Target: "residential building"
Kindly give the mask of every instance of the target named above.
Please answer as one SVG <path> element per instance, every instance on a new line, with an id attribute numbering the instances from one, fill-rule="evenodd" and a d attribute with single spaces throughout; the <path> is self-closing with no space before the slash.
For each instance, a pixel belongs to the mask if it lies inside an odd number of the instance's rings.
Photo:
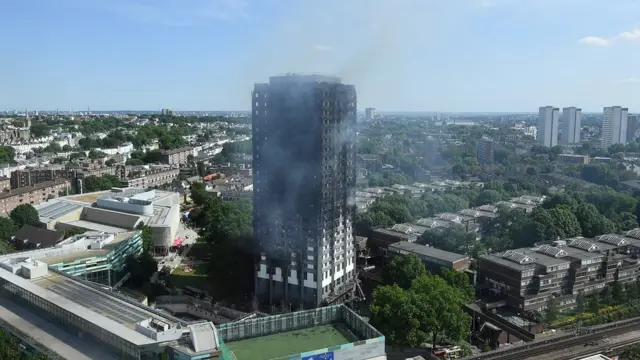
<path id="1" fill-rule="evenodd" d="M 59 179 L 70 179 L 71 177 L 69 171 L 63 168 L 38 168 L 34 169 L 15 170 L 11 174 L 11 187 L 15 189 L 27 186 L 32 186 L 40 183 L 53 181 Z"/>
<path id="2" fill-rule="evenodd" d="M 580 142 L 581 132 L 581 120 L 582 110 L 578 108 L 574 107 L 565 107 L 562 111 L 560 122 L 562 124 L 562 128 L 561 139 L 564 144 L 574 144 Z"/>
<path id="3" fill-rule="evenodd" d="M 148 171 L 145 175 L 133 178 L 124 179 L 120 180 L 122 187 L 145 188 L 158 186 L 170 184 L 177 178 L 180 173 L 180 169 L 176 168 L 174 169 L 163 170 L 153 171 Z"/>
<path id="4" fill-rule="evenodd" d="M 626 144 L 627 138 L 628 108 L 623 108 L 619 106 L 613 106 L 611 107 L 605 107 L 603 111 L 603 116 L 601 146 L 603 149 L 607 149 L 614 144 Z"/>
<path id="5" fill-rule="evenodd" d="M 405 224 L 396 224 L 392 227 L 387 229 L 381 228 L 373 230 L 370 239 L 368 243 L 372 250 L 384 253 L 390 245 L 400 242 L 407 242 L 414 243 L 422 234 L 412 227 Z"/>
<path id="6" fill-rule="evenodd" d="M 513 249 L 500 253 L 481 256 L 478 263 L 479 281 L 491 289 L 511 307 L 523 311 L 544 309 L 550 296 L 557 298 L 559 308 L 569 308 L 575 306 L 575 298 L 578 293 L 590 294 L 601 290 L 606 286 L 617 281 L 624 283 L 637 280 L 639 266 L 637 256 L 640 251 L 640 230 L 636 229 L 622 235 L 608 234 L 589 239 L 580 237 L 557 241 L 532 248 Z"/>
<path id="7" fill-rule="evenodd" d="M 552 147 L 557 146 L 559 125 L 559 108 L 551 106 L 539 107 L 538 120 L 538 125 L 537 138 L 538 144 L 547 147 Z"/>
<path id="8" fill-rule="evenodd" d="M 294 303 L 309 308 L 317 307 L 324 301 L 330 302 L 346 294 L 355 281 L 355 254 L 353 221 L 355 216 L 355 190 L 356 176 L 355 129 L 357 114 L 356 87 L 344 84 L 337 78 L 313 75 L 287 75 L 271 77 L 269 83 L 256 84 L 252 96 L 252 108 L 254 200 L 254 235 L 260 250 L 256 278 L 256 296 L 262 304 Z"/>
<path id="9" fill-rule="evenodd" d="M 53 247 L 64 239 L 64 235 L 63 233 L 33 226 L 28 224 L 21 227 L 10 239 L 16 248 L 24 250 L 29 249 L 36 249 L 40 248 Z"/>
<path id="10" fill-rule="evenodd" d="M 491 139 L 484 137 L 478 142 L 477 149 L 477 160 L 478 164 L 491 164 L 494 162 L 495 148 L 495 142 Z"/>
<path id="11" fill-rule="evenodd" d="M 13 209 L 22 204 L 28 204 L 37 205 L 50 199 L 58 197 L 60 193 L 64 193 L 70 185 L 69 181 L 65 179 L 56 179 L 56 180 L 10 190 L 0 193 L 0 213 L 9 214 Z"/>
<path id="12" fill-rule="evenodd" d="M 447 268 L 461 271 L 469 269 L 471 259 L 467 256 L 447 251 L 442 250 L 427 246 L 409 242 L 404 241 L 389 245 L 388 250 L 390 254 L 403 256 L 412 254 L 418 257 L 425 265 L 428 270 L 434 273 L 440 272 L 442 268 Z"/>
<path id="13" fill-rule="evenodd" d="M 189 155 L 194 156 L 194 152 L 193 148 L 189 147 L 180 148 L 169 150 L 161 150 L 161 163 L 171 165 L 176 165 L 187 164 L 189 159 Z"/>
<path id="14" fill-rule="evenodd" d="M 368 121 L 375 119 L 376 113 L 376 109 L 371 107 L 365 109 L 365 120 Z"/>
<path id="15" fill-rule="evenodd" d="M 571 164 L 577 164 L 584 165 L 589 164 L 591 158 L 587 155 L 569 154 L 559 154 L 557 159 L 561 162 Z"/>
<path id="16" fill-rule="evenodd" d="M 640 115 L 636 114 L 629 114 L 627 118 L 628 119 L 627 124 L 627 132 L 626 139 L 627 143 L 630 143 L 635 142 L 637 129 L 638 127 L 638 119 Z"/>

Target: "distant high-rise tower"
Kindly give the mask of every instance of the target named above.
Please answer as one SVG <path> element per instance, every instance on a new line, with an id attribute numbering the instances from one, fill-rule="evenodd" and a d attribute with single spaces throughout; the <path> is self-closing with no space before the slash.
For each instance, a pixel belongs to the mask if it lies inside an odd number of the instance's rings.
<path id="1" fill-rule="evenodd" d="M 355 127 L 357 116 L 357 99 L 354 85 L 341 84 L 340 79 L 320 76 L 287 75 L 271 77 L 269 83 L 256 84 L 252 96 L 253 168 L 254 184 L 254 233 L 260 253 L 256 266 L 255 294 L 259 303 L 272 305 L 291 304 L 312 308 L 338 297 L 354 285 L 355 269 L 354 227 L 356 170 L 355 163 Z"/>
<path id="2" fill-rule="evenodd" d="M 553 147 L 557 145 L 559 120 L 559 108 L 551 106 L 539 107 L 537 140 L 540 145 L 548 147 Z"/>
<path id="3" fill-rule="evenodd" d="M 477 151 L 477 160 L 478 164 L 490 164 L 494 162 L 495 148 L 495 142 L 489 138 L 484 137 L 478 142 Z"/>
<path id="4" fill-rule="evenodd" d="M 637 130 L 639 114 L 629 114 L 627 118 L 628 118 L 627 125 L 627 132 L 626 139 L 627 143 L 634 142 L 636 137 L 635 135 Z"/>
<path id="5" fill-rule="evenodd" d="M 603 149 L 607 149 L 614 144 L 626 144 L 627 138 L 628 108 L 623 108 L 619 106 L 613 106 L 603 108 L 603 114 L 601 146 Z"/>
<path id="6" fill-rule="evenodd" d="M 371 107 L 365 109 L 365 119 L 368 121 L 372 120 L 375 118 L 376 114 L 376 109 Z"/>
<path id="7" fill-rule="evenodd" d="M 574 144 L 580 142 L 581 128 L 581 109 L 574 107 L 563 107 L 560 123 L 562 124 L 562 129 L 561 138 L 564 144 Z"/>

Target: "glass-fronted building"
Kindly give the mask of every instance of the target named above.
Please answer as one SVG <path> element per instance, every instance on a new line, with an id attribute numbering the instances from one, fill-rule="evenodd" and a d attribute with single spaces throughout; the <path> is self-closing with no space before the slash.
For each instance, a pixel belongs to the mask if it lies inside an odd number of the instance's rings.
<path id="1" fill-rule="evenodd" d="M 104 247 L 106 253 L 102 252 L 98 255 L 95 255 L 91 252 L 83 252 L 68 256 L 59 257 L 46 260 L 50 267 L 58 270 L 72 276 L 76 276 L 86 280 L 107 285 L 111 285 L 116 283 L 124 277 L 126 273 L 126 260 L 128 256 L 132 255 L 136 256 L 142 252 L 142 241 L 141 234 L 138 230 L 138 232 L 119 234 L 117 241 Z"/>

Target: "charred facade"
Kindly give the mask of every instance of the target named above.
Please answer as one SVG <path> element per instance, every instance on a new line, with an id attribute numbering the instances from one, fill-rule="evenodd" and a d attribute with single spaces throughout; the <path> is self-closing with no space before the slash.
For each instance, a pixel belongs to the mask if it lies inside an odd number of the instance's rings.
<path id="1" fill-rule="evenodd" d="M 258 301 L 264 305 L 314 308 L 325 302 L 330 303 L 352 285 L 355 277 L 355 256 L 353 226 L 355 214 L 355 184 L 356 178 L 355 153 L 357 101 L 355 86 L 340 83 L 340 79 L 321 76 L 286 75 L 271 77 L 269 83 L 255 85 L 252 97 L 254 204 L 254 234 L 260 251 L 256 261 L 255 293 Z"/>

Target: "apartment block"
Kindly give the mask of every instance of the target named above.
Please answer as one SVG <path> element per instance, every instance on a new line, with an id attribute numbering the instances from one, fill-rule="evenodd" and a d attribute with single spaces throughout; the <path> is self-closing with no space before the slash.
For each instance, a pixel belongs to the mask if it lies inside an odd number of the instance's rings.
<path id="1" fill-rule="evenodd" d="M 170 184 L 177 178 L 180 173 L 180 170 L 176 168 L 176 169 L 153 171 L 147 172 L 145 175 L 133 178 L 125 179 L 120 180 L 123 187 L 145 188 L 165 185 Z"/>
<path id="2" fill-rule="evenodd" d="M 168 150 L 161 150 L 161 161 L 163 164 L 174 165 L 188 164 L 189 155 L 194 155 L 193 147 L 186 147 L 182 148 Z"/>
<path id="3" fill-rule="evenodd" d="M 491 139 L 487 138 L 483 138 L 478 142 L 477 151 L 477 160 L 478 164 L 491 164 L 494 162 L 495 148 L 495 142 Z"/>
<path id="4" fill-rule="evenodd" d="M 355 86 L 344 84 L 337 78 L 314 75 L 287 75 L 271 77 L 268 83 L 255 84 L 252 97 L 254 233 L 260 253 L 256 266 L 256 294 L 258 301 L 264 304 L 291 303 L 313 309 L 324 302 L 340 301 L 355 286 L 355 241 L 353 225 L 355 214 L 356 155 L 355 150 L 356 137 L 357 99 Z"/>
<path id="5" fill-rule="evenodd" d="M 547 147 L 552 147 L 556 146 L 558 141 L 559 121 L 560 116 L 559 113 L 559 108 L 551 106 L 539 107 L 537 139 L 538 144 Z"/>
<path id="6" fill-rule="evenodd" d="M 628 109 L 618 106 L 617 106 L 610 107 L 605 107 L 603 111 L 603 116 L 601 146 L 603 149 L 607 149 L 614 144 L 626 144 L 627 140 Z"/>
<path id="7" fill-rule="evenodd" d="M 616 281 L 623 283 L 634 281 L 638 278 L 638 254 L 640 254 L 640 229 L 635 229 L 622 235 L 612 234 L 601 235 L 591 239 L 580 237 L 557 241 L 532 248 L 513 249 L 500 253 L 481 256 L 478 265 L 478 281 L 491 290 L 499 300 L 504 300 L 507 305 L 520 311 L 541 310 L 545 308 L 550 297 L 556 297 L 561 308 L 570 308 L 575 306 L 575 298 L 581 292 L 586 295 L 600 291 Z"/>
<path id="8" fill-rule="evenodd" d="M 638 127 L 638 119 L 640 115 L 636 114 L 629 114 L 627 120 L 628 118 L 627 125 L 627 133 L 626 137 L 627 143 L 634 142 L 635 142 L 637 129 Z"/>
<path id="9" fill-rule="evenodd" d="M 70 185 L 70 182 L 66 179 L 57 179 L 52 181 L 37 184 L 7 191 L 0 193 L 0 213 L 8 214 L 9 213 L 18 206 L 24 204 L 30 204 L 35 205 L 47 201 L 48 199 L 58 197 L 61 192 L 65 192 Z"/>
<path id="10" fill-rule="evenodd" d="M 581 120 L 582 110 L 578 108 L 574 107 L 565 107 L 562 111 L 560 122 L 562 124 L 562 128 L 561 139 L 564 144 L 574 144 L 580 142 L 581 132 Z"/>
<path id="11" fill-rule="evenodd" d="M 15 189 L 27 186 L 31 186 L 42 183 L 53 181 L 59 179 L 69 179 L 72 177 L 72 173 L 68 170 L 64 169 L 55 169 L 43 168 L 41 169 L 32 169 L 16 170 L 11 173 L 11 187 Z"/>

